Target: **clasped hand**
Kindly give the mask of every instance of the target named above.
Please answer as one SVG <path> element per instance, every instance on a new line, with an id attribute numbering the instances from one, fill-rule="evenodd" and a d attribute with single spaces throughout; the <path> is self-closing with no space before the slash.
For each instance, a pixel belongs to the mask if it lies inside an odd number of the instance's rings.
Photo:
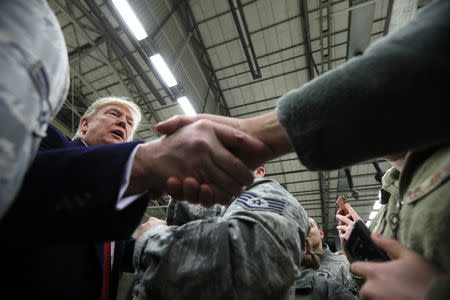
<path id="1" fill-rule="evenodd" d="M 148 192 L 153 199 L 165 192 L 177 199 L 186 200 L 195 203 L 200 203 L 209 207 L 215 203 L 229 204 L 234 197 L 240 195 L 244 186 L 251 184 L 254 180 L 252 171 L 255 166 L 255 161 L 248 158 L 257 156 L 263 159 L 271 155 L 271 151 L 265 144 L 248 134 L 227 125 L 205 120 L 192 121 L 192 122 L 174 130 L 163 132 L 166 136 L 144 144 L 137 150 L 133 163 L 132 172 L 128 194 L 144 191 Z"/>

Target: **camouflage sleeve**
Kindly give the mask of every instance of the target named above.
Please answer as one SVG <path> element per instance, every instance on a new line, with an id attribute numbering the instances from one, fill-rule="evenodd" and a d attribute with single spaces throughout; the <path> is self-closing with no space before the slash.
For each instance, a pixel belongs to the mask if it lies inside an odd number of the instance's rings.
<path id="1" fill-rule="evenodd" d="M 327 299 L 342 300 L 354 300 L 358 299 L 357 295 L 345 287 L 333 281 L 329 281 L 328 283 L 329 285 L 327 292 L 328 291 Z"/>
<path id="2" fill-rule="evenodd" d="M 5 214 L 20 189 L 26 170 L 34 158 L 41 139 L 45 136 L 48 122 L 56 116 L 66 97 L 69 85 L 69 64 L 67 51 L 62 30 L 55 15 L 44 0 L 30 1 L 26 0 L 0 1 L 0 70 L 2 75 L 0 81 L 0 118 L 2 122 L 0 129 L 0 218 Z"/>
<path id="3" fill-rule="evenodd" d="M 134 299 L 156 298 L 161 299 L 228 299 L 232 298 L 247 299 L 288 299 L 288 291 L 295 279 L 299 277 L 299 270 L 308 224 L 306 213 L 296 200 L 274 181 L 266 181 L 251 189 L 233 202 L 222 217 L 216 217 L 189 222 L 182 226 L 157 226 L 146 233 L 136 245 L 134 256 L 134 262 L 138 275 L 138 279 L 133 291 Z"/>
<path id="4" fill-rule="evenodd" d="M 179 226 L 191 221 L 210 218 L 215 217 L 222 216 L 226 210 L 226 206 L 218 204 L 212 206 L 207 208 L 199 204 L 193 204 L 186 201 L 179 201 L 171 199 L 168 206 L 166 218 L 167 225 L 175 225 Z"/>
<path id="5" fill-rule="evenodd" d="M 344 282 L 344 287 L 348 289 L 351 292 L 356 295 L 361 285 L 361 284 L 357 279 L 351 272 L 350 269 L 350 265 L 346 265 L 348 266 L 343 266 L 342 270 L 343 274 Z"/>

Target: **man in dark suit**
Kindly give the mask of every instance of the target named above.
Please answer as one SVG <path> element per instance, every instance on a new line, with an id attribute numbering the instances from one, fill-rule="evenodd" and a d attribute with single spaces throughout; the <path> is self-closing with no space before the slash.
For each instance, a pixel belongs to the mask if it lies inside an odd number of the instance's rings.
<path id="1" fill-rule="evenodd" d="M 34 270 L 46 275 L 36 278 L 39 290 L 37 294 L 42 298 L 53 298 L 57 297 L 79 299 L 116 299 L 118 283 L 122 271 L 133 272 L 132 261 L 132 255 L 134 247 L 134 241 L 130 233 L 129 239 L 109 242 L 112 249 L 105 250 L 105 243 L 93 239 L 87 242 L 52 242 L 42 243 L 39 253 L 35 255 L 37 263 Z M 72 142 L 53 126 L 49 124 L 46 137 L 41 141 L 40 150 L 64 149 L 113 144 L 128 142 L 132 139 L 133 134 L 139 124 L 141 117 L 140 109 L 132 102 L 120 98 L 109 97 L 99 99 L 91 105 L 80 120 L 79 128 Z M 111 272 L 107 286 L 104 278 L 105 258 L 106 251 L 110 251 Z M 134 197 L 140 212 L 144 212 L 147 201 L 145 194 L 140 197 Z M 136 225 L 140 220 L 139 213 L 134 213 Z M 67 295 L 68 290 L 71 294 Z"/>
<path id="2" fill-rule="evenodd" d="M 134 239 L 128 239 L 103 243 L 94 241 L 86 243 L 53 244 L 48 250 L 47 254 L 51 254 L 45 262 L 47 268 L 52 265 L 54 269 L 53 274 L 58 275 L 65 274 L 64 270 L 69 269 L 74 279 L 69 282 L 57 276 L 50 281 L 56 283 L 65 290 L 70 289 L 70 286 L 65 287 L 66 283 L 78 282 L 78 289 L 84 292 L 79 295 L 89 299 L 116 300 L 118 284 L 122 272 L 133 272 L 132 257 L 134 246 Z M 132 102 L 113 97 L 100 98 L 90 106 L 81 119 L 77 133 L 71 142 L 55 128 L 49 124 L 46 138 L 42 141 L 40 149 L 51 149 L 75 147 L 85 147 L 91 145 L 113 144 L 130 141 L 140 122 L 141 116 L 139 108 Z M 106 263 L 111 265 L 111 274 L 105 277 Z M 55 256 L 61 258 L 65 257 L 65 259 L 54 260 Z M 66 263 L 61 265 L 61 260 Z M 46 283 L 40 286 L 48 286 Z M 109 243 L 108 248 L 104 246 Z M 141 197 L 146 198 L 146 194 Z M 109 251 L 109 255 L 105 254 Z"/>
<path id="3" fill-rule="evenodd" d="M 181 177 L 193 176 L 226 186 L 230 194 L 213 200 L 220 201 L 240 192 L 240 185 L 246 185 L 251 171 L 230 153 L 223 151 L 223 147 L 232 146 L 243 151 L 258 151 L 261 144 L 231 128 L 199 122 L 178 133 L 148 143 L 130 142 L 134 118 L 113 105 L 113 109 L 107 106 L 99 108 L 98 112 L 87 115 L 80 123 L 80 138 L 70 142 L 51 126 L 47 138 L 42 144 L 47 149 L 39 151 L 27 173 L 20 193 L 0 223 L 0 235 L 5 242 L 0 250 L 1 265 L 7 278 L 0 283 L 18 293 L 9 298 L 25 298 L 32 296 L 48 299 L 99 299 L 102 282 L 102 251 L 97 245 L 110 240 L 127 240 L 140 222 L 148 201 L 142 195 L 148 191 L 156 196 L 165 191 L 164 183 L 170 175 L 177 175 Z M 218 143 L 218 135 L 227 139 L 226 143 Z M 121 255 L 114 253 L 114 260 Z"/>

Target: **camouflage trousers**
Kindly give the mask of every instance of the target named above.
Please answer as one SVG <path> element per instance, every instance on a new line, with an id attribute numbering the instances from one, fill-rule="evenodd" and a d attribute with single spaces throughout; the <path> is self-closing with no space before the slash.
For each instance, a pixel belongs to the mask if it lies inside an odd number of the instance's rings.
<path id="1" fill-rule="evenodd" d="M 69 80 L 69 68 L 67 51 L 62 31 L 56 17 L 45 0 L 1 0 L 0 5 L 0 119 L 2 123 L 0 127 L 0 218 L 4 215 L 20 188 L 25 173 L 36 153 L 41 139 L 45 134 L 48 123 L 57 113 L 62 105 L 68 92 Z"/>

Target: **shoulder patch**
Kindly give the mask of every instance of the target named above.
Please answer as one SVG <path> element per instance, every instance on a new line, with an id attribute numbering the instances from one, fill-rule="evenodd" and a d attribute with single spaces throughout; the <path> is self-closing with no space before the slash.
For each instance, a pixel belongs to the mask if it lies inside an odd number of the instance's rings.
<path id="1" fill-rule="evenodd" d="M 273 198 L 265 197 L 258 196 L 250 192 L 244 192 L 236 201 L 236 203 L 249 210 L 256 210 L 269 211 L 274 212 L 278 214 L 283 214 L 284 209 L 286 205 L 285 201 Z"/>
<path id="2" fill-rule="evenodd" d="M 421 184 L 415 187 L 410 191 L 407 192 L 405 196 L 405 203 L 411 203 L 420 198 L 424 196 L 433 190 L 450 177 L 450 161 L 446 164 L 437 171 L 436 171 L 434 175 L 429 178 Z"/>

